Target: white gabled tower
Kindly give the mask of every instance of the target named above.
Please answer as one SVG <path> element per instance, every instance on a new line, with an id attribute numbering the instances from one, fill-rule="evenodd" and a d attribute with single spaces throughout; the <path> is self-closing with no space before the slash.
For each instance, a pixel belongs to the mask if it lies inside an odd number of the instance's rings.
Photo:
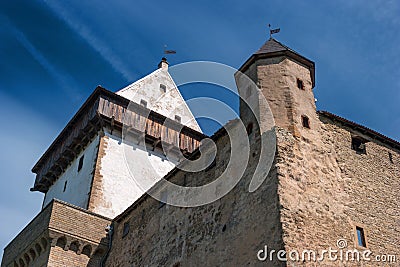
<path id="1" fill-rule="evenodd" d="M 174 81 L 168 71 L 168 63 L 166 58 L 162 58 L 157 70 L 144 77 L 122 89 L 116 92 L 116 94 L 120 95 L 138 104 L 144 105 L 148 108 L 173 120 L 177 120 L 183 124 L 197 131 L 202 132 L 192 113 L 187 105 Z"/>
<path id="2" fill-rule="evenodd" d="M 89 98 L 52 145 L 35 166 L 33 170 L 37 175 L 33 191 L 40 191 L 45 193 L 43 208 L 54 199 L 58 199 L 95 213 L 111 218 L 119 214 L 145 193 L 149 188 L 178 164 L 181 158 L 179 151 L 190 153 L 198 147 L 200 140 L 204 137 L 193 115 L 184 100 L 168 71 L 168 63 L 163 57 L 158 69 L 141 79 L 114 93 L 108 91 L 103 88 L 98 88 Z M 123 137 L 123 126 L 128 121 L 134 125 L 145 122 L 145 128 L 134 129 L 136 140 L 128 140 Z M 170 119 L 164 126 L 163 121 Z M 142 180 L 148 181 L 143 185 Z"/>

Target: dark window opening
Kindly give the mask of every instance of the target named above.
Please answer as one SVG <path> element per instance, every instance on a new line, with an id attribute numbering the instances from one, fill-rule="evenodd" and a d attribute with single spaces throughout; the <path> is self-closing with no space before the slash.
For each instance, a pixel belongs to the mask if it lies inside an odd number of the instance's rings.
<path id="1" fill-rule="evenodd" d="M 393 163 L 394 163 L 393 158 L 393 156 L 391 152 L 388 152 L 390 162 Z"/>
<path id="2" fill-rule="evenodd" d="M 142 99 L 140 101 L 140 105 L 144 107 L 147 107 L 147 101 L 146 101 Z"/>
<path id="3" fill-rule="evenodd" d="M 180 124 L 181 122 L 181 117 L 179 115 L 175 115 L 175 120 L 179 122 Z"/>
<path id="4" fill-rule="evenodd" d="M 249 123 L 246 128 L 247 134 L 250 135 L 253 131 L 253 123 Z"/>
<path id="5" fill-rule="evenodd" d="M 352 137 L 352 143 L 351 145 L 353 150 L 354 150 L 359 154 L 366 154 L 366 144 L 365 146 L 366 141 L 365 139 L 358 137 L 354 136 L 356 137 Z"/>
<path id="6" fill-rule="evenodd" d="M 309 119 L 308 117 L 303 115 L 302 118 L 302 125 L 304 128 L 308 128 L 308 129 L 310 128 L 310 124 Z"/>
<path id="7" fill-rule="evenodd" d="M 300 89 L 304 90 L 304 84 L 302 80 L 298 79 L 297 80 L 297 87 Z"/>
<path id="8" fill-rule="evenodd" d="M 67 191 L 66 190 L 67 185 L 67 181 L 65 181 L 63 189 L 63 192 Z"/>
<path id="9" fill-rule="evenodd" d="M 127 222 L 125 222 L 123 226 L 123 230 L 122 237 L 124 237 L 129 233 L 130 227 L 129 221 Z"/>
<path id="10" fill-rule="evenodd" d="M 160 84 L 160 89 L 164 92 L 166 92 L 166 85 L 162 84 Z"/>
<path id="11" fill-rule="evenodd" d="M 164 192 L 161 192 L 159 208 L 163 207 L 163 205 L 164 207 L 167 201 L 167 191 L 162 191 Z"/>
<path id="12" fill-rule="evenodd" d="M 366 247 L 366 241 L 365 236 L 364 229 L 358 226 L 356 227 L 357 237 L 358 245 L 362 247 Z"/>
<path id="13" fill-rule="evenodd" d="M 78 168 L 78 172 L 82 169 L 83 165 L 84 155 L 79 159 Z"/>
<path id="14" fill-rule="evenodd" d="M 183 178 L 183 186 L 185 186 L 186 188 L 187 184 L 187 175 L 185 174 Z"/>

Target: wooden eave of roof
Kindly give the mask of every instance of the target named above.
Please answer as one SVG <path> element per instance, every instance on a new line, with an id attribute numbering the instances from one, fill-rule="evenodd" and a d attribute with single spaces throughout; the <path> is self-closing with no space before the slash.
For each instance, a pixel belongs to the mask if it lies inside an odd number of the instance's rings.
<path id="1" fill-rule="evenodd" d="M 46 192 L 51 185 L 64 171 L 68 167 L 70 163 L 79 153 L 94 137 L 100 129 L 107 125 L 121 129 L 124 123 L 127 119 L 132 122 L 131 118 L 125 114 L 130 112 L 131 117 L 138 115 L 142 123 L 144 121 L 146 141 L 153 142 L 160 146 L 166 143 L 158 141 L 164 136 L 172 131 L 172 136 L 168 139 L 172 140 L 170 145 L 175 145 L 187 154 L 193 152 L 198 146 L 200 141 L 207 136 L 151 110 L 132 102 L 125 98 L 103 88 L 98 86 L 81 107 L 34 166 L 31 171 L 36 173 L 35 185 L 30 191 L 37 191 Z"/>

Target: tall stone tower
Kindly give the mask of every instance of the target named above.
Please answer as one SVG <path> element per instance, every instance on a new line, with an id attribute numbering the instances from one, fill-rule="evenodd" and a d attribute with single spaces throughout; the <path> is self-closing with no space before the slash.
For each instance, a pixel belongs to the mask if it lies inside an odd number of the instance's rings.
<path id="1" fill-rule="evenodd" d="M 310 128 L 311 125 L 317 125 L 318 119 L 316 113 L 315 99 L 312 91 L 315 85 L 315 66 L 313 62 L 272 38 L 271 38 L 244 63 L 239 70 L 250 78 L 259 88 L 259 97 L 264 97 L 267 101 L 272 112 L 276 126 L 288 129 L 297 137 L 302 128 Z M 247 98 L 251 97 L 249 92 L 238 84 L 239 90 L 242 97 Z M 248 114 L 242 100 L 241 111 L 242 116 L 245 120 Z M 265 116 L 265 111 L 261 106 L 256 116 Z"/>

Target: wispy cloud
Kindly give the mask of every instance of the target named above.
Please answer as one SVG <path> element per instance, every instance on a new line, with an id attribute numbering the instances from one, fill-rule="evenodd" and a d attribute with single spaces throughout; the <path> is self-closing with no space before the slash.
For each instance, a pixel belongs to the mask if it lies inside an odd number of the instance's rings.
<path id="1" fill-rule="evenodd" d="M 27 106 L 16 101 L 12 98 L 0 91 L 0 113 L 8 115 L 0 117 L 0 125 L 7 125 L 7 131 L 1 131 L 0 136 L 1 140 L 8 140 L 2 143 L 2 150 L 8 153 L 0 153 L 0 169 L 2 174 L 0 181 L 0 212 L 8 215 L 2 217 L 0 239 L 0 258 L 4 248 L 31 219 L 40 211 L 43 195 L 38 193 L 33 193 L 28 190 L 33 185 L 34 177 L 30 170 L 43 151 L 52 140 L 58 129 L 54 125 L 50 124 L 48 119 L 38 114 Z"/>
<path id="2" fill-rule="evenodd" d="M 27 37 L 26 35 L 10 22 L 8 18 L 0 15 L 0 20 L 4 26 L 8 27 L 12 33 L 18 41 L 31 55 L 49 74 L 61 87 L 61 88 L 71 100 L 75 102 L 80 100 L 82 97 L 77 90 L 78 86 L 75 80 L 67 73 L 59 69 L 48 60 L 33 44 Z"/>
<path id="3" fill-rule="evenodd" d="M 111 48 L 91 31 L 92 30 L 75 15 L 62 5 L 61 2 L 55 1 L 45 1 L 45 2 L 57 16 L 63 20 L 69 27 L 77 33 L 96 51 L 112 66 L 114 70 L 121 74 L 127 81 L 131 81 L 138 76 L 134 74 L 128 66 L 125 65 L 119 56 L 115 54 Z"/>
<path id="4" fill-rule="evenodd" d="M 355 10 L 362 15 L 368 15 L 372 23 L 377 22 L 385 22 L 389 23 L 393 25 L 400 25 L 400 18 L 399 14 L 400 10 L 400 2 L 397 0 L 386 0 L 388 1 L 374 0 L 365 1 L 363 0 L 352 0 L 354 1 L 341 0 L 341 4 Z"/>

